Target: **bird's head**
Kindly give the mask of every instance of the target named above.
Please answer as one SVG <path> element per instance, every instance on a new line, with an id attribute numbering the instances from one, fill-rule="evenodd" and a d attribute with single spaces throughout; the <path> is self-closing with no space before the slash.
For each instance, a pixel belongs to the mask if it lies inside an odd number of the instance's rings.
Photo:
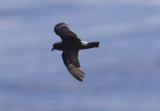
<path id="1" fill-rule="evenodd" d="M 62 51 L 63 50 L 63 46 L 62 42 L 57 42 L 53 44 L 53 49 L 52 47 L 51 51 L 56 50 L 61 50 Z"/>
<path id="2" fill-rule="evenodd" d="M 62 22 L 62 23 L 57 24 L 54 28 L 55 33 L 58 35 L 61 35 L 59 34 L 63 33 L 64 30 L 68 29 L 67 25 L 69 24 L 66 24 Z"/>

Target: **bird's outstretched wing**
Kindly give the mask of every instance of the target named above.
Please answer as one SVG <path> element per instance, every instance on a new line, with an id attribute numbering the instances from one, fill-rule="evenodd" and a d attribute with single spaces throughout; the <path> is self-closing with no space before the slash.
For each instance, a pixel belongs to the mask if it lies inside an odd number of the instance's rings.
<path id="1" fill-rule="evenodd" d="M 63 61 L 68 70 L 72 75 L 73 77 L 80 81 L 83 81 L 84 76 L 84 72 L 80 69 L 80 66 L 78 58 L 78 51 L 76 50 L 72 50 L 68 51 L 64 51 L 62 54 Z"/>
<path id="2" fill-rule="evenodd" d="M 74 39 L 74 40 L 78 39 L 77 35 L 68 28 L 67 24 L 64 23 L 60 23 L 56 25 L 54 29 L 55 33 L 60 36 L 62 40 L 70 40 Z"/>
<path id="3" fill-rule="evenodd" d="M 68 27 L 65 27 L 61 29 L 63 30 L 59 33 L 59 37 L 60 36 L 62 40 L 68 41 L 77 40 L 79 39 L 75 33 L 71 31 L 70 31 Z"/>

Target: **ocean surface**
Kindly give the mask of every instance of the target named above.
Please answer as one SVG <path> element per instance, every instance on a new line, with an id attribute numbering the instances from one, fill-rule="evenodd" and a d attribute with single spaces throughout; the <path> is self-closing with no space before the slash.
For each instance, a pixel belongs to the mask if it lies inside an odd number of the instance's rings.
<path id="1" fill-rule="evenodd" d="M 43 1 L 39 0 L 2 0 L 0 4 L 0 89 L 0 111 L 160 111 L 160 1 L 156 0 L 136 0 L 132 1 L 124 0 L 83 0 L 79 1 L 71 0 L 47 0 Z M 55 51 L 51 52 L 52 44 L 62 40 L 54 33 L 53 29 L 56 24 L 61 22 L 65 22 L 71 30 L 77 34 L 79 38 L 85 41 L 99 41 L 101 45 L 97 48 L 79 51 L 79 58 L 81 67 L 85 73 L 85 77 L 83 82 L 78 81 L 72 77 L 65 67 L 62 60 L 60 51 Z"/>

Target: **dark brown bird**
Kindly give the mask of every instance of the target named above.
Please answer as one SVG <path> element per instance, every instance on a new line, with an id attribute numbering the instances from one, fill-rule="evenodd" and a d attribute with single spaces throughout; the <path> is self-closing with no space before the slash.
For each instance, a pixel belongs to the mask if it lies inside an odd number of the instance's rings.
<path id="1" fill-rule="evenodd" d="M 60 23 L 55 26 L 54 30 L 57 35 L 61 37 L 62 41 L 61 42 L 57 42 L 53 44 L 52 52 L 54 49 L 57 50 L 63 51 L 62 55 L 63 61 L 68 70 L 72 75 L 75 78 L 80 81 L 83 81 L 84 76 L 84 72 L 81 70 L 80 65 L 78 58 L 78 54 L 79 50 L 91 48 L 97 47 L 99 46 L 99 42 L 88 42 L 82 41 L 78 38 L 76 34 L 69 30 L 70 29 L 66 26 L 68 25 L 64 23 Z"/>

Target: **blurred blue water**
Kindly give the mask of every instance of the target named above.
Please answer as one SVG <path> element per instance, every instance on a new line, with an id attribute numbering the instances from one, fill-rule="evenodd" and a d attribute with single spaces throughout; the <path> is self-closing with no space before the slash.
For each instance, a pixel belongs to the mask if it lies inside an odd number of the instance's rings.
<path id="1" fill-rule="evenodd" d="M 44 1 L 32 0 L 24 0 L 20 1 L 16 0 L 6 0 L 1 2 L 0 7 L 0 42 L 1 40 L 0 49 L 0 111 L 159 111 L 160 109 L 160 51 L 160 2 L 155 0 L 150 0 L 146 1 L 142 0 L 129 1 L 123 0 L 104 0 L 94 1 L 86 0 L 78 1 L 70 0 L 66 1 L 62 0 L 56 0 L 52 1 L 48 0 Z M 79 57 L 82 68 L 86 74 L 84 82 L 80 83 L 73 78 L 66 69 L 61 58 L 61 52 L 56 51 L 52 52 L 50 51 L 54 42 L 60 41 L 60 39 L 53 31 L 54 26 L 60 22 L 65 22 L 69 24 L 69 28 L 79 36 L 82 40 L 89 41 L 100 41 L 100 47 L 97 49 L 84 50 L 79 52 Z"/>

